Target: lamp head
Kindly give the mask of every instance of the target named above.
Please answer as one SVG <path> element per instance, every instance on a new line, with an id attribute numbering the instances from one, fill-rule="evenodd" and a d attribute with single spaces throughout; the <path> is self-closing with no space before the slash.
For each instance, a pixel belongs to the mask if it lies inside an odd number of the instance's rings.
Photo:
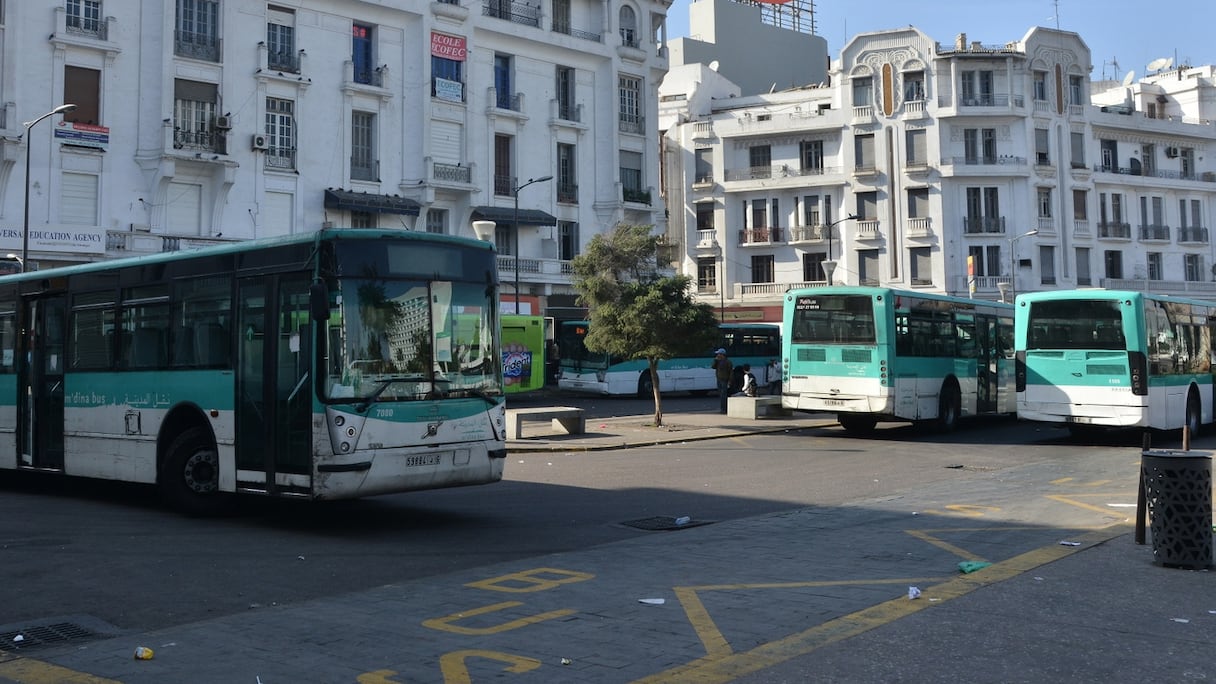
<path id="1" fill-rule="evenodd" d="M 63 104 L 59 106 L 52 110 L 52 114 L 57 114 L 71 112 L 77 109 L 77 104 Z"/>

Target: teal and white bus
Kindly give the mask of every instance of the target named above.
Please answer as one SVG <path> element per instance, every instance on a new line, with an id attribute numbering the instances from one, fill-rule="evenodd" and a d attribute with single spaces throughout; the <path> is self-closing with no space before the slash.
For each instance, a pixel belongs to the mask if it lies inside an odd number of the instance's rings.
<path id="1" fill-rule="evenodd" d="M 1016 297 L 1017 406 L 1019 419 L 1054 424 L 1078 432 L 1101 428 L 1140 427 L 1158 429 L 1188 428 L 1193 435 L 1213 419 L 1213 335 L 1216 331 L 1216 304 L 1133 291 L 1085 289 L 1024 294 Z"/>
<path id="2" fill-rule="evenodd" d="M 908 421 L 929 423 L 943 431 L 954 430 L 960 417 L 1014 413 L 1013 308 L 1011 304 L 878 287 L 834 286 L 789 290 L 784 301 L 783 405 L 787 410 L 836 413 L 840 424 L 850 432 L 869 432 L 880 421 Z"/>
<path id="3" fill-rule="evenodd" d="M 584 343 L 589 327 L 589 321 L 562 321 L 558 331 L 559 373 L 558 388 L 566 391 L 618 396 L 633 395 L 649 397 L 654 394 L 647 360 L 624 360 L 589 351 Z M 727 323 L 719 326 L 721 337 L 718 347 L 724 348 L 737 373 L 730 391 L 737 391 L 742 382 L 741 365 L 749 364 L 758 384 L 762 386 L 768 383 L 767 370 L 769 362 L 779 357 L 781 350 L 781 331 L 777 324 L 752 323 L 748 324 Z M 707 349 L 702 356 L 662 359 L 658 365 L 662 392 L 709 392 L 717 389 L 715 372 L 711 366 L 714 349 Z"/>
<path id="4" fill-rule="evenodd" d="M 506 456 L 497 270 L 493 248 L 482 241 L 404 231 L 331 229 L 303 235 L 137 257 L 0 277 L 0 468 L 154 484 L 174 503 L 190 513 L 215 510 L 230 492 L 324 500 L 500 481 Z M 455 325 L 458 317 L 476 323 Z"/>

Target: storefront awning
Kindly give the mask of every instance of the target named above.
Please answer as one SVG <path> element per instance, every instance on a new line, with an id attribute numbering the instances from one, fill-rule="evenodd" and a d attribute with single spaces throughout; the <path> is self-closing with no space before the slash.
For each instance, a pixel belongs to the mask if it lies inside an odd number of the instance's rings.
<path id="1" fill-rule="evenodd" d="M 473 207 L 472 220 L 486 220 L 501 224 L 511 225 L 515 223 L 515 209 L 511 207 L 483 206 Z M 557 218 L 541 210 L 521 209 L 517 212 L 519 225 L 544 226 L 556 226 Z"/>
<path id="2" fill-rule="evenodd" d="M 330 188 L 325 191 L 324 208 L 371 213 L 385 213 L 418 216 L 420 212 L 420 204 L 413 200 L 394 195 L 377 194 Z"/>

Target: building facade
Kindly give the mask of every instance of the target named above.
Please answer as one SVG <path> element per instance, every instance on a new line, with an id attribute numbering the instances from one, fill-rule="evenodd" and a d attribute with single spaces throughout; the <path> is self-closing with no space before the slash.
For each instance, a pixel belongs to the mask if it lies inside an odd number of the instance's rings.
<path id="1" fill-rule="evenodd" d="M 494 220 L 504 284 L 520 279 L 524 311 L 544 310 L 550 297 L 572 299 L 568 263 L 591 237 L 621 222 L 666 225 L 658 180 L 657 87 L 667 68 L 664 26 L 668 0 L 464 0 L 418 1 L 78 0 L 22 2 L 0 1 L 0 249 L 44 267 L 309 231 L 328 226 L 387 227 L 473 236 L 471 220 Z M 76 110 L 25 126 L 63 103 L 76 104 Z"/>
<path id="2" fill-rule="evenodd" d="M 843 48 L 826 84 L 746 97 L 682 97 L 699 108 L 675 113 L 671 93 L 697 90 L 703 81 L 673 71 L 662 87 L 667 192 L 672 211 L 667 235 L 682 271 L 696 278 L 701 300 L 722 307 L 724 318 L 777 320 L 782 294 L 791 287 L 837 284 L 877 284 L 996 299 L 1029 290 L 1101 286 L 1216 296 L 1216 271 L 1209 231 L 1216 205 L 1216 159 L 1205 159 L 1216 139 L 1216 74 L 1212 67 L 1177 67 L 1121 83 L 1091 82 L 1091 56 L 1079 34 L 1034 27 L 1019 41 L 987 46 L 959 36 L 953 44 L 942 45 L 913 28 L 857 35 Z"/>

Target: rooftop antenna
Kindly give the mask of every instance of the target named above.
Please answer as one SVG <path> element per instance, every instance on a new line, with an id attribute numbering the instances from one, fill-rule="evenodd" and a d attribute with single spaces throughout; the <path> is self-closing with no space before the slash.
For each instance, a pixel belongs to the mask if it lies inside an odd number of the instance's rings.
<path id="1" fill-rule="evenodd" d="M 1059 0 L 1053 0 L 1053 12 L 1056 31 L 1060 30 L 1059 11 Z"/>

